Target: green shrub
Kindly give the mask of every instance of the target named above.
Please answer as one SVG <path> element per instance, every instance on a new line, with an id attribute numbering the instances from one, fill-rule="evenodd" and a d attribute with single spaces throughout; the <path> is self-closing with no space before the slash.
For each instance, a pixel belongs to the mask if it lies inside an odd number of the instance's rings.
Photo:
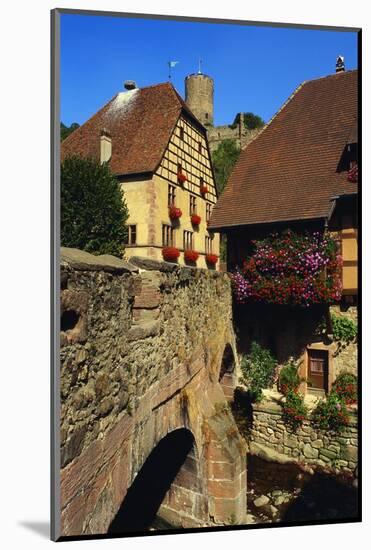
<path id="1" fill-rule="evenodd" d="M 277 366 L 277 362 L 269 350 L 262 348 L 257 342 L 252 342 L 250 353 L 242 358 L 241 364 L 241 368 L 243 375 L 243 380 L 248 387 L 251 398 L 256 401 L 262 400 L 262 389 L 270 387 L 273 383 Z"/>
<path id="2" fill-rule="evenodd" d="M 333 335 L 335 340 L 341 342 L 348 344 L 355 340 L 357 333 L 357 323 L 350 318 L 344 316 L 336 315 L 331 315 L 332 326 L 333 330 Z"/>
<path id="3" fill-rule="evenodd" d="M 334 391 L 328 395 L 327 399 L 319 402 L 317 406 L 312 412 L 311 419 L 315 426 L 321 429 L 326 430 L 340 431 L 349 421 L 349 416 L 344 399 L 340 398 Z"/>
<path id="4" fill-rule="evenodd" d="M 346 404 L 353 404 L 357 402 L 357 378 L 353 373 L 342 372 L 336 379 L 332 386 L 331 392 L 336 394 L 339 398 L 344 400 Z"/>
<path id="5" fill-rule="evenodd" d="M 279 376 L 279 390 L 285 395 L 290 391 L 298 392 L 297 391 L 302 380 L 298 373 L 298 368 L 293 359 L 290 359 L 289 362 L 284 365 L 280 371 Z"/>
<path id="6" fill-rule="evenodd" d="M 291 429 L 295 431 L 302 423 L 307 417 L 308 413 L 307 408 L 304 403 L 304 397 L 300 394 L 292 390 L 288 390 L 285 401 L 282 405 L 282 416 L 284 423 L 288 425 Z"/>
<path id="7" fill-rule="evenodd" d="M 121 184 L 111 170 L 107 163 L 100 164 L 99 160 L 72 156 L 66 158 L 61 165 L 61 221 L 60 225 L 62 246 L 77 248 L 97 255 L 106 254 L 111 254 L 120 258 L 123 256 L 125 242 L 127 234 L 126 222 L 129 214 Z"/>

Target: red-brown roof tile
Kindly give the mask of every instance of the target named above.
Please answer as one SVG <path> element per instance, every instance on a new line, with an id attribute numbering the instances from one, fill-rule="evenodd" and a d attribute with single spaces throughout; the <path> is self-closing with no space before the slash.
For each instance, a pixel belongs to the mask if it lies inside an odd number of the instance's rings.
<path id="1" fill-rule="evenodd" d="M 115 174 L 120 175 L 148 172 L 154 172 L 159 164 L 167 146 L 172 132 L 181 112 L 186 112 L 198 125 L 202 131 L 207 133 L 170 83 L 164 83 L 144 88 L 131 90 L 119 93 L 85 123 L 68 136 L 61 144 L 61 155 L 62 161 L 66 156 L 75 155 L 100 159 L 100 136 L 103 129 L 108 131 L 112 140 L 112 156 L 110 162 L 111 169 Z"/>
<path id="2" fill-rule="evenodd" d="M 346 144 L 355 133 L 357 118 L 357 71 L 347 71 L 303 83 L 259 135 L 242 151 L 224 191 L 213 210 L 209 228 L 217 229 L 232 226 L 326 217 L 329 213 L 331 198 L 336 195 L 357 192 L 357 184 L 348 182 L 346 171 L 338 172 L 338 165 Z"/>

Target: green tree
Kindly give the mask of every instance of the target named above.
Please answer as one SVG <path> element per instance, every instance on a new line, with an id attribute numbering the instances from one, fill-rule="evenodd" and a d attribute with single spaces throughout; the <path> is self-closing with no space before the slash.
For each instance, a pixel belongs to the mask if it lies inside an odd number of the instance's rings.
<path id="1" fill-rule="evenodd" d="M 216 185 L 219 195 L 223 192 L 228 179 L 239 156 L 240 150 L 233 139 L 229 139 L 221 141 L 217 148 L 212 154 L 212 162 L 215 175 Z M 220 259 L 224 262 L 227 258 L 227 244 L 226 237 L 222 234 L 220 245 Z"/>
<path id="2" fill-rule="evenodd" d="M 61 121 L 60 128 L 60 133 L 61 141 L 62 141 L 66 138 L 75 130 L 79 127 L 79 124 L 77 123 L 72 123 L 70 127 L 68 127 L 62 122 Z"/>
<path id="3" fill-rule="evenodd" d="M 218 193 L 221 194 L 224 188 L 234 166 L 240 154 L 240 151 L 234 139 L 229 139 L 221 141 L 217 148 L 212 154 L 212 163 L 213 165 Z"/>
<path id="4" fill-rule="evenodd" d="M 255 401 L 259 401 L 263 398 L 262 390 L 270 387 L 273 383 L 277 366 L 277 362 L 269 350 L 264 348 L 256 342 L 252 342 L 250 353 L 242 357 L 241 363 L 241 367 L 244 383 L 247 385 L 250 396 Z"/>
<path id="5" fill-rule="evenodd" d="M 111 171 L 107 163 L 100 164 L 96 159 L 84 159 L 76 156 L 66 157 L 61 166 L 61 242 L 62 246 L 79 248 L 94 254 L 111 254 L 122 258 L 127 230 L 125 224 L 129 214 L 121 185 Z"/>
<path id="6" fill-rule="evenodd" d="M 243 113 L 244 126 L 249 130 L 257 129 L 262 128 L 265 124 L 264 120 L 258 115 L 253 114 L 255 113 L 249 112 L 245 112 L 247 113 Z M 240 113 L 237 113 L 233 122 L 231 126 L 231 128 L 236 128 L 238 124 Z"/>

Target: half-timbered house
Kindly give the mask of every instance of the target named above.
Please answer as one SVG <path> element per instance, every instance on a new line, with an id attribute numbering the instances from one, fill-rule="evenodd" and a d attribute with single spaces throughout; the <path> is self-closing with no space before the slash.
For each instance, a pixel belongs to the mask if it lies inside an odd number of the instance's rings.
<path id="1" fill-rule="evenodd" d="M 338 72 L 332 75 L 303 83 L 298 88 L 256 138 L 246 146 L 234 168 L 225 190 L 214 208 L 209 228 L 227 234 L 228 248 L 228 270 L 233 272 L 252 254 L 256 241 L 273 233 L 281 234 L 288 229 L 299 234 L 320 232 L 332 235 L 338 243 L 338 254 L 342 256 L 341 292 L 333 302 L 318 299 L 308 307 L 293 306 L 289 299 L 285 300 L 284 292 L 289 292 L 287 287 L 276 290 L 276 305 L 261 299 L 251 299 L 246 306 L 236 309 L 241 336 L 240 343 L 247 348 L 252 340 L 258 340 L 275 354 L 281 364 L 293 357 L 300 363 L 304 390 L 328 392 L 335 378 L 343 369 L 352 371 L 356 369 L 356 345 L 354 341 L 341 351 L 332 334 L 331 318 L 342 316 L 355 320 L 357 316 L 357 238 L 357 199 L 358 177 L 357 152 L 357 124 L 358 72 L 354 70 Z M 319 329 L 324 315 L 327 326 L 324 332 Z M 295 285 L 295 272 L 291 280 Z"/>
<path id="2" fill-rule="evenodd" d="M 119 93 L 84 124 L 71 134 L 62 144 L 62 159 L 69 155 L 92 157 L 108 163 L 122 185 L 129 212 L 128 227 L 128 239 L 125 249 L 125 256 L 129 258 L 135 255 L 146 256 L 155 259 L 164 259 L 206 268 L 218 268 L 219 236 L 208 231 L 208 225 L 217 195 L 205 129 L 170 83 L 164 83 L 140 89 L 130 80 L 126 85 L 126 91 Z"/>

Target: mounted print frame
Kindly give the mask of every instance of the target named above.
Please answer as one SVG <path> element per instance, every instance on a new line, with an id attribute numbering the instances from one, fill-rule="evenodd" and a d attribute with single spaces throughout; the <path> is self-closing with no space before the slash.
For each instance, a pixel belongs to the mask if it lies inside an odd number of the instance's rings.
<path id="1" fill-rule="evenodd" d="M 57 9 L 52 11 L 52 424 L 52 539 L 61 541 L 361 521 L 360 339 L 360 215 L 361 149 L 360 144 L 361 29 Z"/>

